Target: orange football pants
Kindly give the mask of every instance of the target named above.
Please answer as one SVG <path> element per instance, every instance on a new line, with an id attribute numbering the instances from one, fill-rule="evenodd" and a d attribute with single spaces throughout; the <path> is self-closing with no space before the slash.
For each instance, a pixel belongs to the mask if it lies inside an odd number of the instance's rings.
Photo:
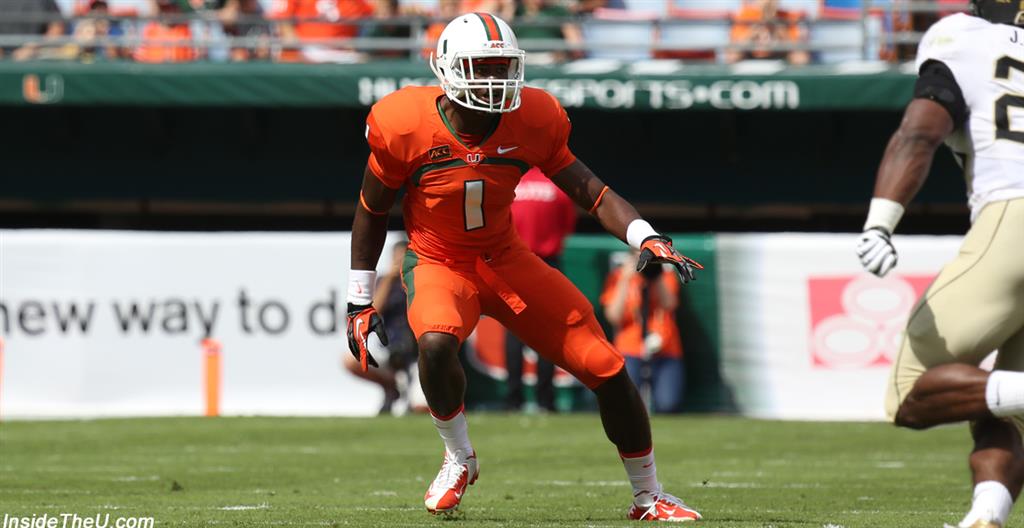
<path id="1" fill-rule="evenodd" d="M 409 249 L 403 263 L 402 280 L 407 296 L 409 323 L 417 339 L 426 332 L 439 332 L 454 335 L 461 343 L 470 335 L 482 314 L 493 317 L 540 355 L 572 374 L 589 388 L 594 389 L 619 372 L 625 364 L 622 356 L 607 339 L 595 317 L 591 304 L 565 276 L 545 263 L 524 245 L 519 243 L 493 254 L 441 261 L 422 258 Z"/>

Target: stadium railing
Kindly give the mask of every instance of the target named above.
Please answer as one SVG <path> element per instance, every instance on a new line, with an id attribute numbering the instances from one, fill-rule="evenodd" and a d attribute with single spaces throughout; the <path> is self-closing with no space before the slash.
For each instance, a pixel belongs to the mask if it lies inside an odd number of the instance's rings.
<path id="1" fill-rule="evenodd" d="M 779 41 L 756 45 L 730 42 L 730 10 L 693 10 L 656 13 L 640 11 L 600 10 L 591 16 L 512 21 L 514 27 L 555 28 L 567 23 L 576 25 L 582 30 L 583 42 L 571 43 L 561 39 L 521 39 L 520 46 L 529 51 L 563 53 L 565 57 L 613 58 L 635 60 L 665 57 L 696 61 L 723 62 L 726 52 L 759 50 L 771 52 L 808 51 L 817 63 L 833 63 L 846 61 L 899 60 L 910 57 L 891 51 L 900 46 L 911 46 L 919 42 L 926 28 L 914 18 L 932 18 L 967 9 L 964 1 L 941 1 L 863 0 L 859 8 L 837 9 L 822 8 L 813 13 L 805 13 L 800 23 L 806 30 L 806 39 L 794 42 Z M 235 24 L 266 25 L 270 34 L 265 37 L 232 36 L 220 32 L 213 38 L 201 36 L 174 42 L 147 41 L 141 37 L 141 26 L 154 20 L 175 24 L 218 25 L 219 20 L 199 14 L 158 16 L 98 16 L 13 15 L 5 16 L 7 22 L 66 23 L 65 34 L 58 37 L 35 35 L 0 35 L 0 48 L 12 49 L 27 45 L 50 47 L 73 45 L 88 47 L 110 46 L 128 50 L 144 45 L 183 46 L 195 48 L 201 57 L 212 49 L 268 50 L 275 61 L 284 51 L 320 46 L 355 52 L 348 60 L 359 62 L 374 59 L 377 53 L 407 53 L 412 60 L 424 60 L 433 44 L 426 39 L 428 25 L 446 20 L 417 16 L 405 16 L 382 20 L 369 18 L 332 20 L 312 19 L 270 20 L 260 16 L 240 16 Z M 388 26 L 408 28 L 409 37 L 382 37 L 360 36 L 354 38 L 286 40 L 276 34 L 275 25 L 282 23 L 323 22 L 360 27 L 361 31 L 385 22 Z M 68 33 L 74 23 L 90 19 L 102 19 L 121 24 L 125 30 L 122 35 L 82 38 Z"/>

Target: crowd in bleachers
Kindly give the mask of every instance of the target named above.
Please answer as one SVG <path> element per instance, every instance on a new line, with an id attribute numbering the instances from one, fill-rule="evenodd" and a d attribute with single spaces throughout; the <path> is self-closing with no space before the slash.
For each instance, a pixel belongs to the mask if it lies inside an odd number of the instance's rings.
<path id="1" fill-rule="evenodd" d="M 774 60 L 796 65 L 849 60 L 899 60 L 912 55 L 914 37 L 941 15 L 964 9 L 966 0 L 933 0 L 929 8 L 914 13 L 908 8 L 922 4 L 908 0 L 0 0 L 0 60 L 128 60 L 150 63 L 201 61 L 358 62 L 381 58 L 417 58 L 427 56 L 447 20 L 466 12 L 487 11 L 509 20 L 518 33 L 521 46 L 531 52 L 531 63 L 555 62 L 586 57 L 634 60 L 666 58 L 727 63 L 749 60 Z M 895 39 L 892 35 L 910 35 L 910 39 Z"/>

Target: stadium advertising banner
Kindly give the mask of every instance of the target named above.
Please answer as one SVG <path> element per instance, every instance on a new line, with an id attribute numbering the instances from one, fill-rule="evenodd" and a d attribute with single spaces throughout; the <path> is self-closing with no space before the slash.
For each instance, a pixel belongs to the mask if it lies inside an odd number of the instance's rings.
<path id="1" fill-rule="evenodd" d="M 834 420 L 871 420 L 884 418 L 884 394 L 891 364 L 900 344 L 901 334 L 912 307 L 942 266 L 956 255 L 962 237 L 897 236 L 895 242 L 900 254 L 899 266 L 882 280 L 863 271 L 853 253 L 856 235 L 816 234 L 772 234 L 768 235 L 718 235 L 717 278 L 720 293 L 723 373 L 743 414 L 768 418 Z"/>
<path id="2" fill-rule="evenodd" d="M 331 65 L 289 64 L 148 64 L 0 63 L 0 104 L 17 105 L 310 106 L 367 107 L 403 86 L 437 84 L 425 62 L 381 61 L 363 64 Z M 913 70 L 907 72 L 880 63 L 786 68 L 782 65 L 684 66 L 681 62 L 669 60 L 626 62 L 607 59 L 586 59 L 555 66 L 530 66 L 527 71 L 528 84 L 551 91 L 565 107 L 628 111 L 643 110 L 670 111 L 697 110 L 754 111 L 901 109 L 909 100 L 915 77 Z"/>
<path id="3" fill-rule="evenodd" d="M 217 413 L 228 415 L 372 415 L 380 408 L 380 389 L 345 372 L 339 362 L 347 352 L 342 327 L 350 235 L 298 233 L 178 233 L 28 230 L 0 232 L 0 417 L 56 417 L 202 415 L 214 404 Z M 863 272 L 853 254 L 856 234 L 723 234 L 676 238 L 709 268 L 686 292 L 687 309 L 699 316 L 683 319 L 683 336 L 708 335 L 709 349 L 688 348 L 687 362 L 701 378 L 721 377 L 737 411 L 746 415 L 780 419 L 881 420 L 885 383 L 909 310 L 942 266 L 956 254 L 961 237 L 897 236 L 901 265 L 883 280 Z M 608 237 L 580 236 L 567 244 L 566 271 L 589 296 L 603 283 L 603 277 L 586 274 L 602 256 L 593 249 L 622 245 Z M 708 401 L 708 409 L 724 408 Z"/>
<path id="4" fill-rule="evenodd" d="M 375 415 L 383 399 L 380 389 L 343 371 L 340 361 L 347 350 L 343 326 L 350 240 L 348 234 L 264 233 L 226 233 L 202 234 L 77 231 L 0 231 L 0 332 L 5 342 L 0 361 L 0 417 L 64 417 L 204 414 L 210 390 L 218 391 L 222 415 Z M 219 357 L 208 357 L 218 351 L 199 346 L 205 336 L 219 340 Z"/>

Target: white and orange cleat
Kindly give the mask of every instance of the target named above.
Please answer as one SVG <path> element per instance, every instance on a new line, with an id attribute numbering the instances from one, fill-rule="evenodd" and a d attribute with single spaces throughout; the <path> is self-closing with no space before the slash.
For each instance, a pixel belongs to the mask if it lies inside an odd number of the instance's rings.
<path id="1" fill-rule="evenodd" d="M 475 483 L 479 473 L 478 464 L 475 452 L 472 452 L 466 457 L 461 450 L 450 454 L 446 449 L 444 461 L 438 474 L 426 492 L 424 499 L 427 510 L 433 514 L 444 514 L 454 512 L 459 505 L 468 485 Z"/>
<path id="2" fill-rule="evenodd" d="M 627 514 L 627 518 L 633 520 L 680 522 L 696 521 L 701 519 L 700 513 L 685 504 L 678 498 L 659 490 L 650 492 L 646 491 L 641 491 L 634 494 L 634 501 Z"/>

